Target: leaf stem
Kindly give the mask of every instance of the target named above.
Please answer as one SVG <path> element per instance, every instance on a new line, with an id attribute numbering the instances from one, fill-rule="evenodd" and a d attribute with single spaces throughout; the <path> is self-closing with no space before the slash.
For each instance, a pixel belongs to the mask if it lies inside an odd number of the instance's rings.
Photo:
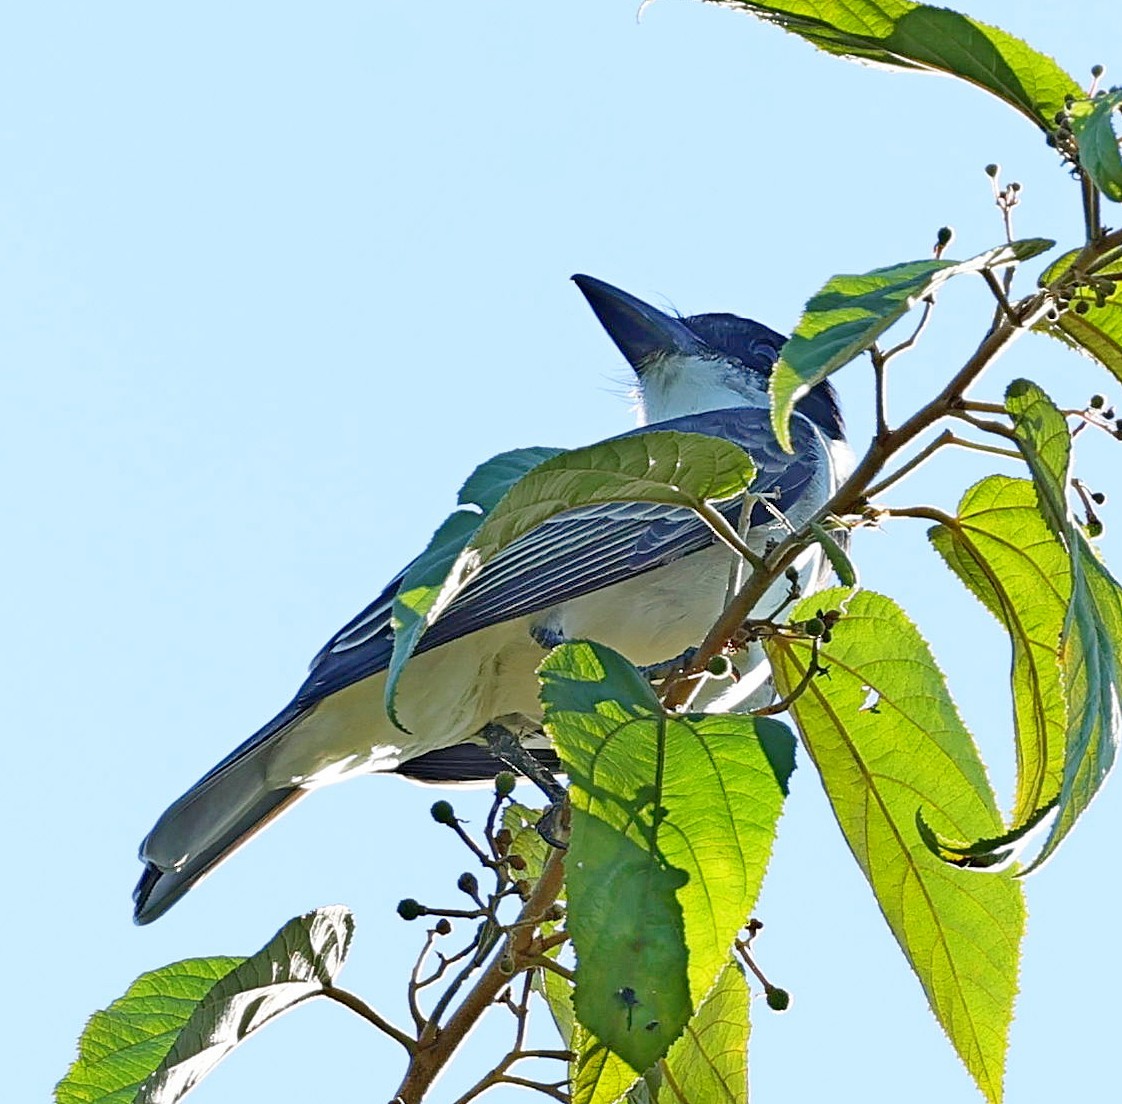
<path id="1" fill-rule="evenodd" d="M 372 1024 L 402 1046 L 408 1053 L 413 1054 L 417 1045 L 415 1040 L 382 1016 L 359 997 L 351 992 L 328 985 L 323 988 L 323 995 L 341 1004 Z"/>

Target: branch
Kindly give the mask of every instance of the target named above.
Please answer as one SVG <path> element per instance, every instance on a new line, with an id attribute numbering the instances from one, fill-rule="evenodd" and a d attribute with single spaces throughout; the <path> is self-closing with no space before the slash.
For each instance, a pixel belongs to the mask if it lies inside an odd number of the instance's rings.
<path id="1" fill-rule="evenodd" d="M 823 523 L 831 514 L 843 516 L 860 512 L 871 481 L 881 472 L 892 457 L 935 423 L 956 412 L 966 391 L 1010 344 L 1042 317 L 1052 302 L 1051 290 L 1041 290 L 1019 303 L 1015 312 L 1016 323 L 1004 317 L 987 334 L 963 366 L 927 405 L 882 439 L 876 436 L 848 479 L 801 530 L 787 537 L 765 557 L 763 567 L 756 570 L 721 614 L 679 679 L 670 680 L 662 697 L 668 708 L 678 708 L 688 695 L 691 679 L 705 669 L 709 660 L 722 651 L 776 578 L 792 563 L 809 538 L 811 523 Z M 1105 237 L 1094 250 L 1084 250 L 1090 259 L 1105 247 Z"/>
<path id="2" fill-rule="evenodd" d="M 419 1104 L 441 1071 L 514 974 L 525 968 L 530 963 L 535 925 L 561 892 L 564 874 L 563 853 L 554 849 L 547 858 L 542 874 L 527 900 L 513 929 L 505 941 L 502 952 L 495 956 L 442 1029 L 431 1022 L 415 1046 L 409 1068 L 393 1100 L 394 1104 Z"/>
<path id="3" fill-rule="evenodd" d="M 323 988 L 323 995 L 341 1004 L 365 1019 L 402 1046 L 408 1053 L 413 1054 L 416 1046 L 415 1040 L 384 1018 L 374 1009 L 353 993 L 328 985 Z"/>

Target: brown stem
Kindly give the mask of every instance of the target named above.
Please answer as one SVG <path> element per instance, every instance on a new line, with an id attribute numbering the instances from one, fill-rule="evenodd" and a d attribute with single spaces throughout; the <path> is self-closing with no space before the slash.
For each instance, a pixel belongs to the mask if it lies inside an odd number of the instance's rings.
<path id="1" fill-rule="evenodd" d="M 807 541 L 811 523 L 821 524 L 831 515 L 845 516 L 859 511 L 871 481 L 882 471 L 890 458 L 936 422 L 956 411 L 965 392 L 1002 351 L 1043 315 L 1051 299 L 1049 291 L 1040 291 L 1017 305 L 1017 325 L 1004 317 L 983 339 L 974 352 L 932 401 L 887 435 L 875 437 L 849 477 L 803 528 L 787 537 L 766 557 L 763 568 L 755 570 L 715 623 L 679 679 L 669 682 L 664 695 L 664 703 L 671 708 L 678 708 L 688 695 L 691 678 L 703 671 L 711 658 L 721 653 L 770 586 L 794 560 Z"/>
<path id="2" fill-rule="evenodd" d="M 442 1029 L 431 1024 L 415 1046 L 409 1068 L 393 1100 L 395 1104 L 419 1104 L 441 1071 L 514 974 L 525 968 L 532 959 L 531 951 L 535 925 L 561 892 L 564 872 L 562 851 L 553 850 L 547 859 L 542 874 L 525 904 L 514 929 L 507 938 L 502 952 L 494 957 Z"/>
<path id="3" fill-rule="evenodd" d="M 324 996 L 341 1004 L 365 1019 L 402 1046 L 408 1052 L 412 1054 L 416 1044 L 410 1036 L 383 1017 L 375 1010 L 355 994 L 328 985 L 323 991 Z"/>

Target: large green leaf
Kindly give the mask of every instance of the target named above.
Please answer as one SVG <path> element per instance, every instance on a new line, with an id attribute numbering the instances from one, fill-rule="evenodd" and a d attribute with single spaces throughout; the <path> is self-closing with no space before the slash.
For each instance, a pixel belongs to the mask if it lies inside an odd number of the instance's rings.
<path id="1" fill-rule="evenodd" d="M 749 1033 L 749 993 L 741 967 L 734 961 L 729 961 L 658 1069 L 657 1104 L 689 1104 L 694 1101 L 709 1104 L 744 1104 L 748 1098 L 747 1069 L 747 1045 Z"/>
<path id="2" fill-rule="evenodd" d="M 565 452 L 537 466 L 504 496 L 487 518 L 463 555 L 454 576 L 458 586 L 509 544 L 559 513 L 581 507 L 614 502 L 651 502 L 701 511 L 708 502 L 728 499 L 743 492 L 755 476 L 754 464 L 742 449 L 726 440 L 696 433 L 658 430 L 630 435 Z"/>
<path id="3" fill-rule="evenodd" d="M 1122 282 L 1110 282 L 1095 278 L 1101 272 L 1118 272 L 1122 264 L 1122 248 L 1109 252 L 1090 265 L 1086 273 L 1077 274 L 1072 267 L 1082 251 L 1071 251 L 1047 268 L 1040 278 L 1040 286 L 1045 287 L 1057 283 L 1056 291 L 1068 299 L 1068 307 L 1053 317 L 1045 317 L 1033 326 L 1035 330 L 1046 333 L 1096 360 L 1109 370 L 1118 381 L 1122 382 Z"/>
<path id="4" fill-rule="evenodd" d="M 555 648 L 540 668 L 545 725 L 570 777 L 572 832 L 566 863 L 569 925 L 578 962 L 575 1007 L 577 1020 L 639 1072 L 666 1052 L 724 966 L 734 936 L 747 919 L 764 874 L 793 761 L 793 740 L 784 725 L 751 717 L 667 714 L 644 678 L 618 654 L 597 644 L 578 642 Z"/>
<path id="5" fill-rule="evenodd" d="M 779 3 L 758 3 L 753 0 L 719 0 L 725 5 L 739 8 L 797 34 L 828 53 L 889 67 L 931 71 L 964 79 L 998 97 L 1047 132 L 1054 128 L 1054 119 L 1068 95 L 1081 96 L 1080 87 L 1055 61 L 1008 33 L 951 10 L 899 0 L 789 0 Z"/>
<path id="6" fill-rule="evenodd" d="M 165 1104 L 179 1100 L 231 1050 L 265 1023 L 330 986 L 345 961 L 354 927 L 350 912 L 341 906 L 320 909 L 289 921 L 262 950 L 250 958 L 215 958 L 186 960 L 140 976 L 121 999 L 92 1017 L 79 1042 L 79 1057 L 55 1090 L 58 1104 Z"/>
<path id="7" fill-rule="evenodd" d="M 476 470 L 461 490 L 461 503 L 469 496 L 484 512 L 457 511 L 445 521 L 424 553 L 408 570 L 394 602 L 394 647 L 388 672 L 385 694 L 387 712 L 398 725 L 394 702 L 401 673 L 426 630 L 442 615 L 484 566 L 504 548 L 558 514 L 584 506 L 623 501 L 652 502 L 694 509 L 715 519 L 707 504 L 741 494 L 755 476 L 755 467 L 743 449 L 725 440 L 694 433 L 655 431 L 630 435 L 570 451 L 528 449 L 502 454 Z"/>
<path id="8" fill-rule="evenodd" d="M 612 1104 L 624 1097 L 662 1104 L 744 1104 L 748 1097 L 746 1048 L 749 1032 L 749 992 L 740 965 L 730 960 L 665 1058 L 649 1069 L 636 1087 L 634 1071 L 584 1028 L 578 1028 L 573 1040 L 577 1057 L 571 1071 L 573 1104 Z"/>
<path id="9" fill-rule="evenodd" d="M 770 384 L 773 429 L 786 450 L 791 448 L 789 421 L 796 402 L 814 386 L 874 344 L 878 337 L 914 306 L 935 293 L 949 278 L 1013 264 L 1049 249 L 1054 243 L 1045 239 L 1027 239 L 994 248 L 966 261 L 920 260 L 877 269 L 861 275 L 835 275 L 809 301 L 772 374 Z"/>
<path id="10" fill-rule="evenodd" d="M 883 914 L 917 976 L 941 1025 L 986 1098 L 995 1102 L 1001 1099 L 1005 1051 L 1017 985 L 1017 969 L 1025 912 L 1020 885 L 1010 875 L 969 872 L 947 865 L 929 851 L 917 828 L 917 812 L 942 835 L 965 840 L 999 835 L 1003 827 L 978 753 L 951 700 L 928 647 L 902 611 L 884 595 L 836 589 L 804 601 L 791 614 L 795 621 L 842 601 L 846 611 L 819 655 L 829 677 L 813 679 L 791 708 L 849 846 L 870 883 Z M 776 638 L 766 646 L 780 693 L 790 693 L 812 662 L 809 642 Z"/>
<path id="11" fill-rule="evenodd" d="M 1068 508 L 1066 494 L 1070 469 L 1071 442 L 1066 420 L 1045 393 L 1031 381 L 1015 380 L 1006 391 L 1006 405 L 1013 417 L 1014 431 L 1031 471 L 1046 521 L 1068 549 L 1071 574 L 1071 593 L 1059 652 L 1065 680 L 1068 723 L 1065 744 L 1063 779 L 1056 820 L 1033 866 L 1038 866 L 1054 851 L 1095 796 L 1113 765 L 1122 726 L 1122 588 L 1102 563 Z"/>
<path id="12" fill-rule="evenodd" d="M 1119 140 L 1113 126 L 1114 113 L 1122 106 L 1122 89 L 1115 89 L 1109 92 L 1102 92 L 1092 99 L 1077 99 L 1068 110 L 1071 127 L 1078 146 L 1080 163 L 1102 193 L 1115 202 L 1122 202 L 1122 156 L 1119 149 Z"/>
<path id="13" fill-rule="evenodd" d="M 1004 627 L 1012 644 L 1011 678 L 1017 764 L 1017 784 L 1012 819 L 1015 826 L 1025 825 L 1058 796 L 1063 774 L 1066 707 L 1059 665 L 1059 641 L 1072 588 L 1067 552 L 1041 517 L 1035 488 L 1030 481 L 991 475 L 964 493 L 953 525 L 938 525 L 929 530 L 929 539 L 951 569 Z"/>
<path id="14" fill-rule="evenodd" d="M 426 548 L 409 566 L 393 600 L 392 617 L 394 636 L 384 695 L 387 713 L 395 725 L 407 731 L 395 712 L 396 690 L 403 670 L 424 632 L 434 619 L 433 609 L 454 563 L 485 517 L 520 478 L 543 461 L 559 454 L 564 450 L 546 447 L 527 447 L 498 454 L 477 467 L 465 482 L 458 495 L 459 509 L 451 514 L 439 527 Z"/>

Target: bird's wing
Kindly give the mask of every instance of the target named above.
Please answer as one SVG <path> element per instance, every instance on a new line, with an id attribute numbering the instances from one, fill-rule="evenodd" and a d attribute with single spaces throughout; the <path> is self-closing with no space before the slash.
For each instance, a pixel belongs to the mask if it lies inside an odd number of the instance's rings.
<path id="1" fill-rule="evenodd" d="M 715 541 L 710 529 L 689 510 L 657 504 L 624 502 L 571 510 L 552 518 L 506 548 L 487 565 L 421 638 L 417 651 L 423 652 L 482 628 L 547 608 L 635 576 L 705 548 Z M 774 493 L 778 509 L 789 514 L 804 492 L 820 484 L 825 488 L 827 462 L 812 424 L 797 415 L 792 422 L 794 454 L 784 453 L 771 431 L 767 409 L 736 408 L 691 415 L 644 427 L 637 432 L 668 430 L 703 433 L 728 439 L 748 451 L 758 468 L 752 491 Z M 391 608 L 403 574 L 398 576 L 377 600 L 335 635 L 318 655 L 296 700 L 303 708 L 387 667 L 392 653 Z M 754 505 L 751 525 L 760 526 L 774 522 L 764 506 Z M 732 520 L 739 516 L 740 499 L 725 504 L 724 511 Z"/>

